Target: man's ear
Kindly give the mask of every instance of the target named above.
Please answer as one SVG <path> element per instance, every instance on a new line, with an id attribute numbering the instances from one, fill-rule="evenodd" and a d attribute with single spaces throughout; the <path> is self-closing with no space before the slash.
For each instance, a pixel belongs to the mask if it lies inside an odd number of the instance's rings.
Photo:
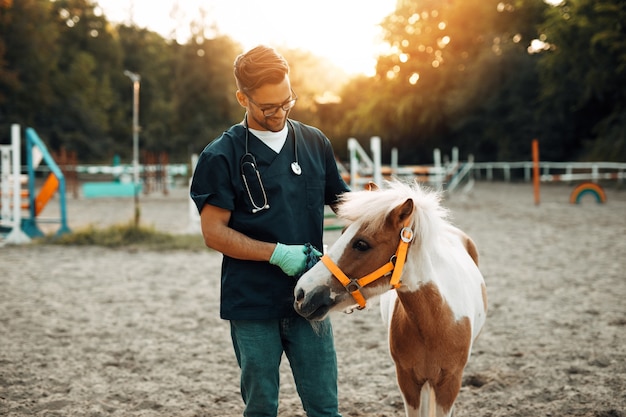
<path id="1" fill-rule="evenodd" d="M 236 91 L 236 96 L 237 100 L 242 107 L 247 108 L 248 106 L 248 101 L 247 97 L 244 93 L 239 90 Z"/>

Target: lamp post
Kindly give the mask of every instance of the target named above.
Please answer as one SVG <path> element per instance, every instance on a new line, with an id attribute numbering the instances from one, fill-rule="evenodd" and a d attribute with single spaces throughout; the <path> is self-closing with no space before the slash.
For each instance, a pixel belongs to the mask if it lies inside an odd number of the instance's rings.
<path id="1" fill-rule="evenodd" d="M 133 84 L 133 118 L 132 122 L 133 140 L 133 174 L 134 196 L 134 222 L 135 226 L 139 226 L 140 218 L 139 191 L 140 180 L 139 177 L 139 137 L 138 139 L 139 131 L 138 118 L 139 106 L 140 75 L 127 70 L 125 70 L 123 74 L 130 78 Z"/>

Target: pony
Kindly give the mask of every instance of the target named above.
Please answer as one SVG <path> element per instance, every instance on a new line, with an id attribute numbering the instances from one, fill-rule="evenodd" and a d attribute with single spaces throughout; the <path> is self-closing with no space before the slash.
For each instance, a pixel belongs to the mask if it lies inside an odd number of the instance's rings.
<path id="1" fill-rule="evenodd" d="M 449 211 L 441 205 L 442 193 L 418 185 L 389 179 L 381 189 L 372 184 L 367 189 L 342 194 L 337 207 L 337 215 L 349 223 L 341 235 L 316 264 L 299 278 L 294 290 L 294 309 L 313 323 L 324 319 L 330 312 L 344 310 L 348 312 L 365 307 L 368 299 L 379 297 L 382 318 L 387 327 L 389 353 L 395 363 L 397 383 L 402 396 L 406 417 L 448 417 L 452 415 L 455 401 L 461 388 L 464 369 L 469 360 L 473 344 L 485 323 L 487 311 L 487 295 L 484 279 L 478 267 L 478 251 L 473 239 L 449 222 Z"/>

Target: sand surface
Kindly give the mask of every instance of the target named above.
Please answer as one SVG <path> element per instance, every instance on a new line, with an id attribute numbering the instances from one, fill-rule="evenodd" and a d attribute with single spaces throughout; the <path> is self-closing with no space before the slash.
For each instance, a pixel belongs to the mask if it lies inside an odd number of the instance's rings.
<path id="1" fill-rule="evenodd" d="M 228 324 L 218 318 L 220 254 L 208 250 L 168 252 L 40 245 L 0 246 L 0 416 L 220 416 L 241 416 L 242 408 L 238 385 L 238 369 L 230 342 Z M 465 382 L 456 404 L 456 416 L 557 416 L 626 417 L 626 191 L 607 184 L 607 204 L 597 204 L 590 195 L 577 205 L 567 203 L 573 185 L 543 185 L 541 205 L 534 205 L 531 185 L 478 182 L 469 194 L 455 194 L 444 201 L 453 213 L 453 222 L 471 235 L 478 245 L 489 296 L 489 315 L 465 373 Z M 340 410 L 344 417 L 404 417 L 403 407 L 385 342 L 385 331 L 375 302 L 368 309 L 349 315 L 338 313 L 333 318 L 339 369 Z M 175 189 L 168 195 L 141 196 L 142 222 L 163 231 L 184 233 L 192 228 L 186 189 Z M 130 222 L 134 211 L 132 198 L 79 199 L 67 197 L 70 228 Z M 304 417 L 288 367 L 284 360 L 279 416 Z M 59 216 L 53 200 L 42 216 Z M 328 232 L 324 240 L 331 245 L 339 232 Z"/>

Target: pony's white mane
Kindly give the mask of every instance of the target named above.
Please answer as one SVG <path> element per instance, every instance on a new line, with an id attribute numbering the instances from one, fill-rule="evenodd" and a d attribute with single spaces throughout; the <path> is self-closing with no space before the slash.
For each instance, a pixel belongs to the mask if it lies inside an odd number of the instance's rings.
<path id="1" fill-rule="evenodd" d="M 376 191 L 358 191 L 341 194 L 337 213 L 338 217 L 345 219 L 351 222 L 360 221 L 369 229 L 380 230 L 384 225 L 386 217 L 393 209 L 402 204 L 408 199 L 412 199 L 418 216 L 425 217 L 435 223 L 445 222 L 449 215 L 448 210 L 440 205 L 442 193 L 420 186 L 419 182 L 407 183 L 396 180 L 384 181 L 384 187 Z"/>

